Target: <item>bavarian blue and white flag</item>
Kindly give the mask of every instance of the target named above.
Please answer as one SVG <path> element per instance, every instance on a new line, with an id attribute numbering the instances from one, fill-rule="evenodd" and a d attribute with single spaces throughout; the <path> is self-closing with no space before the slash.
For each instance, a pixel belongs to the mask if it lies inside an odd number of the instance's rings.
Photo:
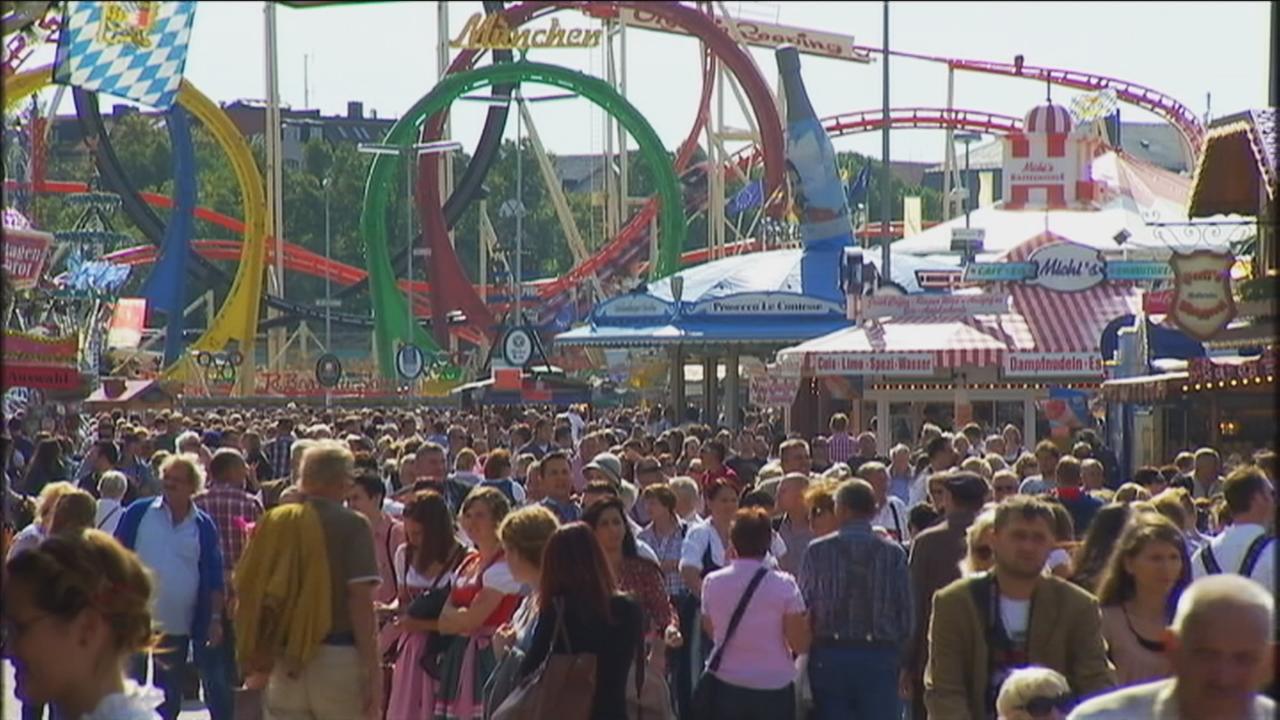
<path id="1" fill-rule="evenodd" d="M 193 0 L 178 1 L 98 2 L 73 0 L 67 2 L 55 60 L 54 81 L 91 91 L 115 95 L 166 111 L 175 101 L 182 78 L 196 4 Z"/>

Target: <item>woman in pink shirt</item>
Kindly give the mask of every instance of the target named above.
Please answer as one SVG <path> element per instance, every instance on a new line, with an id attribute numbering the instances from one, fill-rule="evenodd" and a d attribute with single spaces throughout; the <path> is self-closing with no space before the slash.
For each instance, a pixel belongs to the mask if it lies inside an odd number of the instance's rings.
<path id="1" fill-rule="evenodd" d="M 799 589 L 792 575 L 765 566 L 764 560 L 772 541 L 772 527 L 768 514 L 760 508 L 745 508 L 737 512 L 729 535 L 736 555 L 728 567 L 713 571 L 702 582 L 702 613 L 704 626 L 715 642 L 702 682 L 715 682 L 710 718 L 741 720 L 792 720 L 795 716 L 795 655 L 807 652 L 811 641 L 809 618 Z M 731 618 L 745 596 L 745 607 L 737 626 L 730 631 Z"/>

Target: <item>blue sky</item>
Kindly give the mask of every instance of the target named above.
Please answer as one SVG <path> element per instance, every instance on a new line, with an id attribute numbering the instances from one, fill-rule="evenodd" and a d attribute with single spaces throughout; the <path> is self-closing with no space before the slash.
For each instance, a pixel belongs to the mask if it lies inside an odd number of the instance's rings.
<path id="1" fill-rule="evenodd" d="M 1078 2 L 895 2 L 891 4 L 891 47 L 939 56 L 1009 61 L 1020 52 L 1029 63 L 1107 75 L 1159 89 L 1203 115 L 1209 92 L 1214 116 L 1266 104 L 1269 18 L 1267 2 Z M 378 2 L 357 6 L 278 10 L 282 99 L 294 107 L 304 107 L 304 56 L 309 56 L 310 105 L 329 113 L 344 112 L 347 100 L 359 100 L 383 117 L 397 115 L 428 90 L 436 78 L 437 7 L 435 2 Z M 199 5 L 187 69 L 187 78 L 216 101 L 265 97 L 262 2 L 203 2 Z M 688 133 L 700 88 L 698 42 L 690 38 L 632 29 L 628 35 L 628 94 L 671 148 Z M 728 2 L 729 10 L 801 27 L 820 28 L 853 35 L 860 44 L 881 44 L 881 2 Z M 819 115 L 880 107 L 880 67 L 802 55 L 803 74 Z M 603 148 L 602 113 L 584 100 L 537 105 L 533 113 L 545 144 L 554 152 L 598 152 Z M 957 73 L 956 107 L 1020 115 L 1046 95 L 1043 84 L 1020 79 Z M 947 72 L 944 65 L 896 58 L 891 63 L 891 104 L 896 107 L 945 105 Z M 943 152 L 941 131 L 894 131 L 892 155 L 898 160 L 937 161 Z M 603 50 L 558 49 L 531 52 L 530 57 L 603 76 Z M 469 146 L 475 142 L 485 109 L 480 104 L 456 104 L 453 134 Z M 839 139 L 837 148 L 879 155 L 880 141 L 878 134 Z M 455 36 L 480 2 L 450 2 L 450 34 Z M 751 51 L 772 86 L 775 81 L 773 54 L 765 48 Z M 586 27 L 586 17 L 568 10 L 556 16 L 564 27 Z M 730 125 L 745 126 L 731 93 L 725 93 Z M 1136 108 L 1123 107 L 1123 120 L 1153 121 L 1154 117 Z M 1075 92 L 1057 88 L 1054 101 L 1068 103 Z M 43 51 L 27 67 L 52 57 Z M 69 96 L 61 111 L 70 112 Z"/>

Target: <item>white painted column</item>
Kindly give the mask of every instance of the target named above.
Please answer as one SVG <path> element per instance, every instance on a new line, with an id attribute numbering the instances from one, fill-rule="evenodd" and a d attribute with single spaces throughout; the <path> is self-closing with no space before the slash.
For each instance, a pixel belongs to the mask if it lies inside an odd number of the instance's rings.
<path id="1" fill-rule="evenodd" d="M 1023 445 L 1029 451 L 1033 450 L 1039 439 L 1035 436 L 1036 424 L 1036 412 L 1034 392 L 1029 390 L 1024 398 L 1024 418 L 1022 431 L 1023 435 Z"/>
<path id="2" fill-rule="evenodd" d="M 890 399 L 885 393 L 879 393 L 876 399 L 877 415 L 876 438 L 877 454 L 884 457 L 888 456 L 892 431 L 892 424 L 889 416 L 890 412 Z"/>

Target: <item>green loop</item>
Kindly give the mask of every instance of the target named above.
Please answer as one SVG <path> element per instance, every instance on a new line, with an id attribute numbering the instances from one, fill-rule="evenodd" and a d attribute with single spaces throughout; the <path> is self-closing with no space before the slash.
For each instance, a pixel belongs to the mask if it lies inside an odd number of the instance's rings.
<path id="1" fill-rule="evenodd" d="M 480 88 L 509 83 L 531 82 L 559 87 L 582 96 L 618 119 L 638 144 L 639 153 L 652 172 L 660 201 L 658 257 L 654 259 L 655 277 L 663 277 L 677 271 L 686 234 L 680 182 L 670 158 L 656 132 L 640 112 L 605 81 L 566 68 L 523 60 L 518 63 L 501 63 L 446 76 L 395 123 L 383 141 L 387 144 L 406 146 L 416 141 L 416 133 L 428 117 L 447 109 L 457 97 Z M 375 154 L 367 179 L 360 228 L 367 248 L 366 263 L 369 275 L 379 371 L 386 377 L 395 377 L 394 348 L 401 342 L 414 342 L 424 349 L 438 349 L 437 344 L 421 327 L 410 323 L 407 299 L 397 286 L 387 240 L 387 210 L 393 183 L 402 175 L 399 156 Z"/>

